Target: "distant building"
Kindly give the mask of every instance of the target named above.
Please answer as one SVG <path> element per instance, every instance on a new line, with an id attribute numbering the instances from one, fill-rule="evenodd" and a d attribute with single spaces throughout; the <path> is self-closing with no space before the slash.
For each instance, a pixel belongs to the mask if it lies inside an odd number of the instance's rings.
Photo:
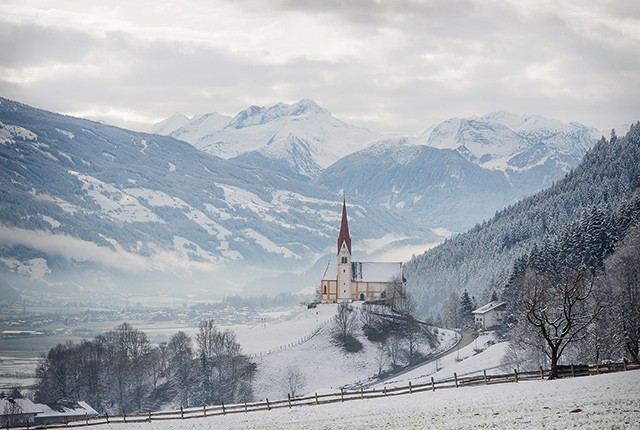
<path id="1" fill-rule="evenodd" d="M 55 404 L 35 404 L 40 407 L 41 407 L 42 411 L 36 415 L 34 422 L 38 424 L 65 423 L 63 422 L 92 418 L 98 416 L 98 412 L 86 403 L 82 401 L 76 402 L 62 402 Z"/>
<path id="2" fill-rule="evenodd" d="M 483 329 L 487 329 L 501 325 L 503 323 L 506 310 L 506 302 L 502 301 L 492 301 L 473 311 L 475 322 L 477 326 Z"/>
<path id="3" fill-rule="evenodd" d="M 42 405 L 38 405 L 32 402 L 31 400 L 22 398 L 7 398 L 3 399 L 0 399 L 0 427 L 6 427 L 33 423 L 37 414 L 43 412 Z"/>
<path id="4" fill-rule="evenodd" d="M 89 418 L 97 417 L 99 413 L 86 403 L 81 401 L 75 402 L 62 402 L 55 404 L 44 404 L 34 403 L 30 400 L 22 398 L 8 398 L 6 399 L 0 399 L 0 426 L 4 427 L 29 424 L 43 424 L 62 423 Z"/>
<path id="5" fill-rule="evenodd" d="M 371 301 L 388 299 L 401 300 L 406 299 L 406 288 L 403 273 L 403 264 L 399 262 L 352 262 L 351 243 L 346 208 L 346 201 L 343 199 L 342 218 L 337 247 L 337 259 L 329 262 L 321 281 L 321 303 L 330 303 L 342 301 Z"/>

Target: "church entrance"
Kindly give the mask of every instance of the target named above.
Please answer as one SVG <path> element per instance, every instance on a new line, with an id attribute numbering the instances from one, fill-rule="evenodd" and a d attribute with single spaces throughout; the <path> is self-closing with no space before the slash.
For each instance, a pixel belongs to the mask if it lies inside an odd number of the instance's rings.
<path id="1" fill-rule="evenodd" d="M 360 296 L 359 297 L 361 301 L 364 301 L 365 300 L 365 296 L 364 293 L 360 293 Z"/>

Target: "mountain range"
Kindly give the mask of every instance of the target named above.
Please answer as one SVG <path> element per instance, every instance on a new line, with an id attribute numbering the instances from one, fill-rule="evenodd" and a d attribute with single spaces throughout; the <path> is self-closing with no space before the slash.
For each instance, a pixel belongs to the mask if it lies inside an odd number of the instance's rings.
<path id="1" fill-rule="evenodd" d="M 185 293 L 200 297 L 246 292 L 263 294 L 312 286 L 333 254 L 338 226 L 342 193 L 346 193 L 355 252 L 360 258 L 404 260 L 456 232 L 462 232 L 506 205 L 555 182 L 576 166 L 594 141 L 595 130 L 578 124 L 565 124 L 540 117 L 496 113 L 477 118 L 451 119 L 425 132 L 403 136 L 386 136 L 342 122 L 311 100 L 265 107 L 252 106 L 232 117 L 212 113 L 188 117 L 176 114 L 152 128 L 156 134 L 142 133 L 44 111 L 8 99 L 0 99 L 0 157 L 2 161 L 0 205 L 0 268 L 3 284 L 25 291 L 100 292 Z"/>

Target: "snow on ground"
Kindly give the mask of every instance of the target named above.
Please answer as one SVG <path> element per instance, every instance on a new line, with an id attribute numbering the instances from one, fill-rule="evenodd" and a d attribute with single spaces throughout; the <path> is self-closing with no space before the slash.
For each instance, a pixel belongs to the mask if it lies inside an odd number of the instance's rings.
<path id="1" fill-rule="evenodd" d="M 459 377 L 463 377 L 483 374 L 483 369 L 489 374 L 503 373 L 498 368 L 508 344 L 507 342 L 495 343 L 496 337 L 495 332 L 487 332 L 482 334 L 473 342 L 465 347 L 453 351 L 449 354 L 442 358 L 419 367 L 411 371 L 376 386 L 380 388 L 385 385 L 389 387 L 398 386 L 407 386 L 410 380 L 413 384 L 420 384 L 429 383 L 432 377 L 436 381 L 453 378 L 455 372 Z"/>
<path id="2" fill-rule="evenodd" d="M 370 381 L 378 374 L 381 358 L 383 370 L 388 368 L 387 354 L 379 344 L 370 342 L 362 336 L 358 336 L 364 348 L 356 353 L 348 353 L 333 344 L 331 333 L 331 321 L 336 312 L 337 305 L 327 304 L 303 311 L 292 319 L 265 328 L 255 327 L 249 331 L 237 331 L 237 337 L 245 352 L 254 354 L 284 345 L 288 347 L 266 354 L 253 357 L 257 364 L 258 371 L 253 383 L 255 399 L 283 399 L 291 391 L 284 380 L 290 368 L 303 374 L 304 384 L 298 388 L 299 393 L 334 392 L 341 387 Z M 453 346 L 457 339 L 456 333 L 448 330 L 438 329 L 438 335 L 441 343 L 435 352 L 445 351 Z M 423 345 L 423 354 L 433 353 L 427 346 Z M 354 306 L 356 313 L 360 303 L 354 302 Z M 308 340 L 300 341 L 313 334 Z"/>
<path id="3" fill-rule="evenodd" d="M 251 326 L 246 325 L 234 327 L 235 333 L 244 353 L 252 355 L 261 355 L 297 343 L 304 338 L 311 335 L 333 318 L 338 305 L 328 304 L 320 305 L 315 308 L 297 307 L 293 312 L 293 317 L 274 323 L 268 323 Z M 287 318 L 290 313 L 271 313 L 265 314 L 265 320 L 275 318 Z"/>
<path id="4" fill-rule="evenodd" d="M 610 374 L 548 381 L 544 380 L 445 389 L 376 399 L 356 400 L 326 405 L 288 408 L 194 419 L 134 424 L 117 424 L 94 426 L 96 430 L 116 429 L 137 430 L 203 430 L 212 428 L 221 429 L 368 429 L 460 429 L 483 428 L 506 429 L 565 429 L 570 428 L 593 429 L 640 429 L 640 370 Z"/>

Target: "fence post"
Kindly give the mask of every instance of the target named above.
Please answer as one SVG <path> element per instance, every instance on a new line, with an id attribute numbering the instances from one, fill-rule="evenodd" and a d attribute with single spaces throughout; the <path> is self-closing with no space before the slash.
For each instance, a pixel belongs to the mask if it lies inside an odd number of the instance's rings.
<path id="1" fill-rule="evenodd" d="M 248 411 L 247 403 L 245 400 L 244 405 L 245 413 L 249 412 Z"/>
<path id="2" fill-rule="evenodd" d="M 574 379 L 575 376 L 575 373 L 574 366 L 575 365 L 571 364 L 571 375 Z"/>
<path id="3" fill-rule="evenodd" d="M 623 359 L 624 372 L 625 371 L 629 370 L 627 368 L 627 360 L 625 359 Z"/>
<path id="4" fill-rule="evenodd" d="M 184 419 L 184 413 L 183 406 L 180 406 L 181 418 Z"/>
<path id="5" fill-rule="evenodd" d="M 432 391 L 435 391 L 435 384 L 434 379 L 432 376 L 431 379 Z"/>
<path id="6" fill-rule="evenodd" d="M 360 396 L 362 400 L 364 398 L 363 393 L 363 388 L 361 388 L 360 392 Z"/>
<path id="7" fill-rule="evenodd" d="M 409 381 L 409 391 L 411 395 L 413 393 L 411 381 Z"/>
<path id="8" fill-rule="evenodd" d="M 222 402 L 221 404 L 222 406 L 222 410 L 224 416 L 226 413 L 224 402 Z"/>
<path id="9" fill-rule="evenodd" d="M 206 405 L 203 406 L 204 417 L 207 417 L 207 412 Z"/>
<path id="10" fill-rule="evenodd" d="M 105 413 L 105 416 L 107 424 L 109 424 L 109 418 L 108 413 Z"/>
<path id="11" fill-rule="evenodd" d="M 486 369 L 483 370 L 484 382 L 486 386 L 488 383 Z"/>
<path id="12" fill-rule="evenodd" d="M 514 369 L 515 382 L 517 383 L 518 381 L 518 374 L 517 369 Z"/>
<path id="13" fill-rule="evenodd" d="M 266 398 L 266 402 L 268 410 L 271 410 L 271 407 L 270 407 L 268 398 Z"/>
<path id="14" fill-rule="evenodd" d="M 150 423 L 151 421 L 151 411 L 148 411 L 148 419 Z M 87 420 L 88 422 L 88 419 Z"/>
<path id="15" fill-rule="evenodd" d="M 544 379 L 544 371 L 542 366 L 540 366 L 540 375 L 541 379 Z"/>
<path id="16" fill-rule="evenodd" d="M 458 388 L 458 381 L 457 374 L 458 373 L 454 372 L 454 376 L 455 384 L 456 388 Z"/>
<path id="17" fill-rule="evenodd" d="M 288 399 L 288 403 L 290 410 L 291 408 L 291 397 L 290 393 L 287 393 Z"/>
<path id="18" fill-rule="evenodd" d="M 319 405 L 319 401 L 317 392 L 316 391 L 315 396 L 316 404 Z"/>
<path id="19" fill-rule="evenodd" d="M 344 391 L 342 387 L 341 390 L 341 400 L 344 401 Z"/>
<path id="20" fill-rule="evenodd" d="M 596 368 L 596 374 L 599 374 L 600 373 L 599 368 L 599 364 L 597 363 L 595 364 Z"/>
<path id="21" fill-rule="evenodd" d="M 126 413 L 123 409 L 123 420 L 125 424 L 126 422 Z"/>
<path id="22" fill-rule="evenodd" d="M 383 392 L 386 397 L 387 394 L 387 389 L 386 384 L 383 389 Z"/>

